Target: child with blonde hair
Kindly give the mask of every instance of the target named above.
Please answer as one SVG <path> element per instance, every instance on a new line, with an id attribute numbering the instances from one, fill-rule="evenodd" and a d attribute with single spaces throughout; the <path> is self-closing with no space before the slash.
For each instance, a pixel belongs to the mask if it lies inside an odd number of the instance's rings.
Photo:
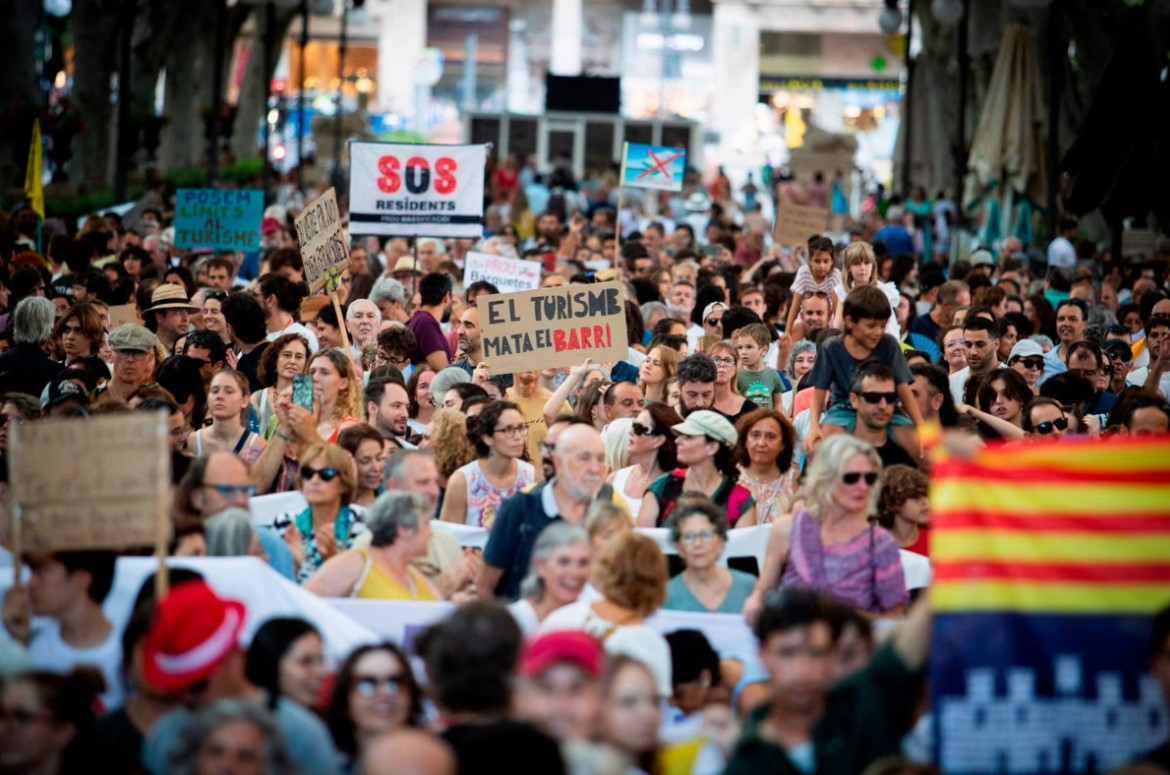
<path id="1" fill-rule="evenodd" d="M 848 245 L 842 253 L 843 265 L 843 284 L 836 289 L 839 302 L 843 302 L 847 294 L 855 288 L 867 285 L 874 285 L 885 293 L 890 302 L 892 314 L 887 323 L 886 332 L 898 340 L 902 339 L 896 313 L 901 295 L 893 282 L 879 282 L 877 274 L 876 252 L 868 242 L 858 241 Z M 843 304 L 837 303 L 834 317 L 833 328 L 843 328 Z"/>

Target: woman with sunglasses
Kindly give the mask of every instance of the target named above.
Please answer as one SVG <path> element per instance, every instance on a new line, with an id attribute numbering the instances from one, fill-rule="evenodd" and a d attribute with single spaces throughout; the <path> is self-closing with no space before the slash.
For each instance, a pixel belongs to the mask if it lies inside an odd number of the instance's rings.
<path id="1" fill-rule="evenodd" d="M 756 506 L 750 491 L 738 483 L 739 472 L 732 450 L 738 438 L 735 429 L 729 421 L 719 413 L 708 410 L 699 410 L 691 413 L 683 423 L 671 427 L 677 435 L 676 445 L 679 467 L 659 477 L 649 485 L 640 506 L 637 521 L 638 527 L 662 527 L 669 516 L 671 510 L 683 492 L 704 494 L 725 510 L 731 527 L 745 527 L 757 524 Z"/>
<path id="2" fill-rule="evenodd" d="M 421 726 L 423 722 L 422 692 L 415 679 L 408 659 L 396 645 L 387 643 L 357 647 L 343 662 L 337 674 L 325 716 L 336 747 L 348 759 L 342 772 L 357 772 L 363 751 L 378 739 L 395 730 Z"/>
<path id="3" fill-rule="evenodd" d="M 477 416 L 468 420 L 467 436 L 476 449 L 477 459 L 455 471 L 449 478 L 440 517 L 443 521 L 479 527 L 490 527 L 499 505 L 535 481 L 534 466 L 522 459 L 528 443 L 526 420 L 517 404 L 504 401 L 488 403 Z"/>
<path id="4" fill-rule="evenodd" d="M 643 408 L 631 426 L 628 451 L 628 465 L 611 473 L 607 480 L 626 501 L 632 514 L 639 514 L 642 500 L 650 483 L 674 468 L 677 463 L 677 452 L 672 427 L 682 422 L 676 411 L 661 403 L 656 403 Z"/>
<path id="5" fill-rule="evenodd" d="M 733 451 L 740 472 L 739 483 L 751 493 L 757 507 L 757 519 L 760 524 L 771 523 L 781 515 L 790 513 L 797 489 L 800 469 L 794 462 L 796 446 L 796 433 L 791 423 L 781 412 L 761 408 L 749 413 L 740 419 L 736 426 L 738 438 Z"/>
<path id="6" fill-rule="evenodd" d="M 260 432 L 267 441 L 275 434 L 278 425 L 275 411 L 276 397 L 284 391 L 291 390 L 294 377 L 305 372 L 310 354 L 309 341 L 299 333 L 289 333 L 279 337 L 265 348 L 257 368 L 257 380 L 265 387 L 251 394 L 251 405 L 258 415 Z"/>
<path id="7" fill-rule="evenodd" d="M 349 505 L 356 489 L 356 479 L 353 462 L 348 452 L 335 445 L 318 443 L 309 446 L 301 453 L 297 489 L 301 490 L 309 505 L 301 513 L 280 515 L 274 520 L 273 527 L 288 544 L 293 554 L 297 583 L 304 583 L 312 577 L 325 561 L 342 551 L 352 548 L 355 537 L 366 530 Z"/>
<path id="8" fill-rule="evenodd" d="M 809 588 L 841 599 L 864 614 L 875 617 L 895 617 L 903 615 L 908 598 L 898 547 L 890 533 L 870 520 L 877 513 L 881 459 L 872 445 L 849 434 L 834 434 L 823 442 L 807 468 L 805 482 L 800 493 L 806 505 L 791 516 L 775 520 L 769 535 L 766 561 L 755 590 L 743 608 L 750 622 L 761 609 L 764 596 L 778 585 Z"/>
<path id="9" fill-rule="evenodd" d="M 222 312 L 222 305 L 228 295 L 225 291 L 213 289 L 205 289 L 203 293 L 202 311 L 205 330 L 219 335 L 226 345 L 230 347 L 232 342 L 227 330 L 226 320 Z"/>
<path id="10" fill-rule="evenodd" d="M 388 492 L 379 497 L 363 516 L 364 527 L 370 534 L 369 545 L 341 552 L 324 563 L 313 577 L 303 585 L 307 590 L 324 597 L 351 597 L 371 599 L 436 601 L 442 599 L 442 593 L 413 564 L 426 556 L 432 532 L 430 523 L 433 507 L 419 495 L 403 492 Z"/>
<path id="11" fill-rule="evenodd" d="M 1008 360 L 1009 368 L 1013 370 L 1022 376 L 1034 396 L 1039 394 L 1039 380 L 1044 368 L 1044 351 L 1039 343 L 1031 339 L 1022 339 L 1012 348 Z"/>
<path id="12" fill-rule="evenodd" d="M 212 378 L 207 398 L 208 412 L 212 424 L 192 432 L 185 446 L 198 457 L 221 451 L 230 452 L 241 458 L 250 467 L 261 454 L 265 445 L 264 439 L 249 430 L 245 423 L 249 404 L 248 380 L 242 373 L 230 368 L 221 368 Z"/>

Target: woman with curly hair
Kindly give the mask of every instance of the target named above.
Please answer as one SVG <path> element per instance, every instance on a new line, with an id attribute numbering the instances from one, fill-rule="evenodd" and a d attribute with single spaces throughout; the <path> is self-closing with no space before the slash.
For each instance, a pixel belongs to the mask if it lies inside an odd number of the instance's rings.
<path id="1" fill-rule="evenodd" d="M 259 430 L 266 440 L 270 440 L 275 432 L 277 425 L 274 408 L 276 396 L 292 386 L 294 376 L 304 374 L 311 351 L 308 340 L 298 332 L 280 336 L 265 348 L 257 368 L 257 380 L 265 387 L 251 394 L 251 404 L 259 419 Z"/>
<path id="2" fill-rule="evenodd" d="M 459 469 L 450 476 L 441 514 L 442 521 L 489 528 L 501 503 L 535 481 L 534 466 L 522 459 L 527 446 L 527 429 L 524 416 L 517 405 L 511 402 L 490 402 L 468 425 L 467 437 L 474 444 L 478 458 Z"/>
<path id="3" fill-rule="evenodd" d="M 420 448 L 429 450 L 433 453 L 436 466 L 444 489 L 450 476 L 460 468 L 472 462 L 477 456 L 474 446 L 468 437 L 467 428 L 468 417 L 456 410 L 446 409 L 438 409 L 434 413 L 420 443 Z"/>

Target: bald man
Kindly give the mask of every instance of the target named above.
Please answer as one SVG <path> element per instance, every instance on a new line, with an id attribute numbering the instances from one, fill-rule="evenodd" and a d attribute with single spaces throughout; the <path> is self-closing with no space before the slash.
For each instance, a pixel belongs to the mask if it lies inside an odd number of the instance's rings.
<path id="1" fill-rule="evenodd" d="M 375 303 L 367 299 L 359 299 L 350 303 L 346 312 L 346 327 L 349 333 L 354 350 L 359 356 L 363 347 L 368 343 L 376 340 L 382 318 L 380 310 Z"/>
<path id="2" fill-rule="evenodd" d="M 446 742 L 428 733 L 413 729 L 401 729 L 378 738 L 365 749 L 361 757 L 361 775 L 455 775 L 457 762 L 453 751 Z"/>
<path id="3" fill-rule="evenodd" d="M 586 509 L 604 481 L 605 469 L 605 449 L 600 434 L 590 425 L 572 425 L 563 430 L 557 439 L 553 455 L 556 476 L 527 492 L 522 492 L 501 503 L 483 554 L 484 565 L 477 580 L 477 589 L 482 597 L 491 597 L 493 593 L 511 600 L 518 598 L 520 582 L 528 572 L 533 548 L 537 537 L 544 528 L 558 520 L 579 524 L 583 521 Z"/>

